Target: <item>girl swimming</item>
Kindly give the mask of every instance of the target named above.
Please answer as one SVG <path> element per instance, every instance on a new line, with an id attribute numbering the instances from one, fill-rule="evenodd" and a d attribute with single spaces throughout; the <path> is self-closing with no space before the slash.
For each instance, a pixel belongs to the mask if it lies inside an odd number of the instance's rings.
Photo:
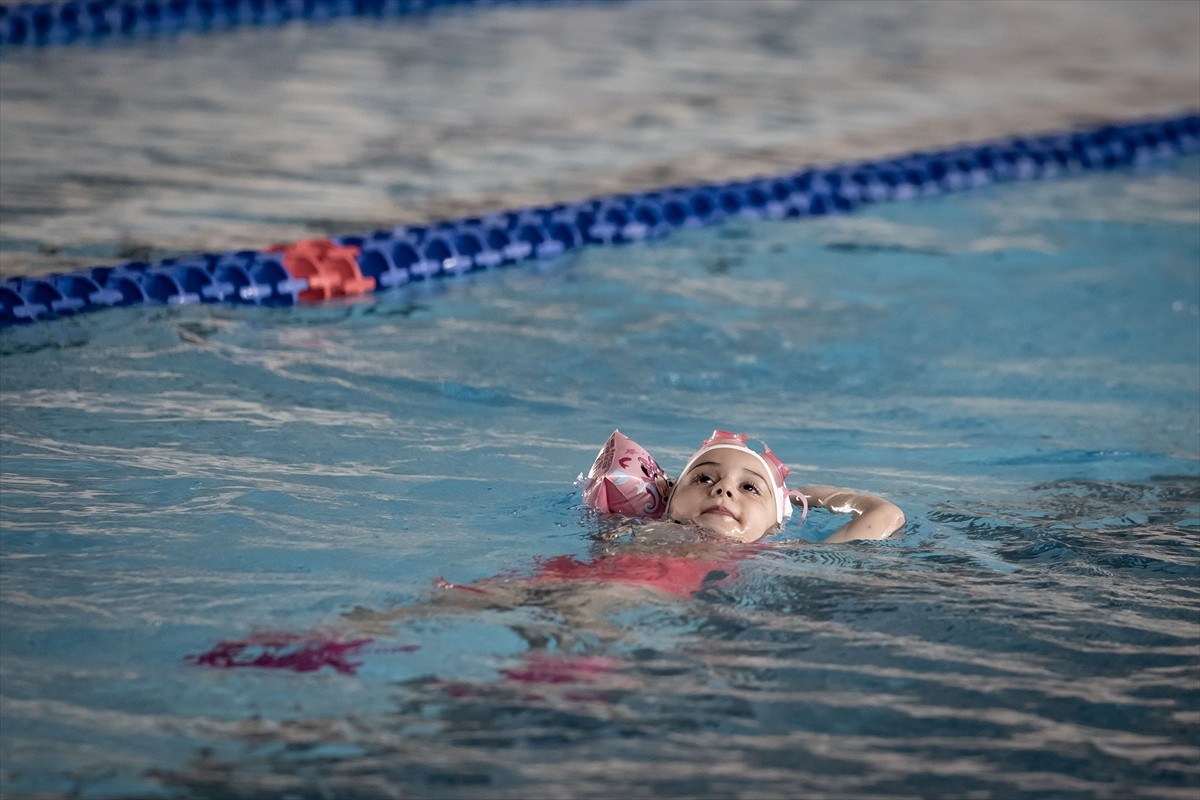
<path id="1" fill-rule="evenodd" d="M 788 469 L 761 440 L 718 430 L 688 459 L 677 482 L 669 479 L 646 450 L 615 430 L 594 463 L 584 488 L 584 502 L 605 513 L 661 520 L 639 526 L 636 537 L 625 537 L 631 527 L 618 519 L 617 529 L 597 539 L 590 559 L 568 554 L 536 559 L 525 575 L 506 573 L 464 585 L 437 579 L 437 591 L 425 601 L 376 610 L 359 606 L 344 615 L 341 627 L 300 634 L 269 632 L 223 641 L 207 652 L 187 659 L 192 663 L 219 668 L 248 667 L 313 671 L 326 667 L 353 675 L 366 654 L 411 652 L 419 646 L 411 644 L 379 649 L 374 636 L 393 636 L 396 623 L 441 614 L 510 610 L 529 605 L 554 610 L 553 619 L 541 627 L 523 617 L 512 630 L 528 641 L 535 666 L 550 648 L 561 654 L 577 647 L 582 631 L 587 642 L 620 641 L 622 633 L 611 617 L 615 609 L 643 604 L 650 598 L 690 598 L 708 588 L 724 585 L 735 578 L 739 563 L 765 548 L 764 544 L 746 546 L 780 530 L 797 506 L 855 515 L 826 541 L 887 538 L 905 523 L 904 514 L 893 504 L 875 495 L 827 485 L 787 489 Z M 554 672 L 546 679 L 552 682 L 569 679 Z"/>
<path id="2" fill-rule="evenodd" d="M 590 470 L 584 493 L 584 502 L 603 512 L 662 519 L 695 526 L 726 539 L 751 543 L 780 530 L 794 507 L 822 509 L 855 516 L 824 542 L 887 538 L 906 523 L 902 510 L 887 500 L 868 493 L 832 486 L 808 486 L 789 490 L 785 484 L 790 471 L 763 441 L 717 429 L 687 461 L 677 481 L 671 481 L 642 447 L 615 430 Z"/>

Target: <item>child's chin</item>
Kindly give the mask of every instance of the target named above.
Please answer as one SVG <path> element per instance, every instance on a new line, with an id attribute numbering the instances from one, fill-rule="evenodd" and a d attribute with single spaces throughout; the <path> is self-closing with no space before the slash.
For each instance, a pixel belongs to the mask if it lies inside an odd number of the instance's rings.
<path id="1" fill-rule="evenodd" d="M 737 521 L 730 518 L 718 515 L 705 516 L 699 523 L 705 530 L 724 539 L 741 542 L 753 541 L 760 537 L 753 535 L 742 527 Z"/>

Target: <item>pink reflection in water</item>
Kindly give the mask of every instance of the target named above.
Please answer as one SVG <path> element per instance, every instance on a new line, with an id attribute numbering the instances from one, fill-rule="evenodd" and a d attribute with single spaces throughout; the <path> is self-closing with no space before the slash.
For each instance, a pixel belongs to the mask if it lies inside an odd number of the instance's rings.
<path id="1" fill-rule="evenodd" d="M 190 662 L 199 665 L 226 669 L 240 667 L 251 667 L 269 669 L 284 669 L 300 672 L 310 672 L 328 666 L 343 674 L 354 675 L 363 662 L 349 660 L 356 656 L 366 655 L 362 649 L 374 641 L 371 637 L 343 641 L 332 635 L 318 633 L 296 634 L 281 632 L 266 632 L 252 635 L 241 639 L 221 641 L 206 653 L 186 658 Z M 396 653 L 411 652 L 419 648 L 416 644 L 384 648 L 379 652 Z"/>

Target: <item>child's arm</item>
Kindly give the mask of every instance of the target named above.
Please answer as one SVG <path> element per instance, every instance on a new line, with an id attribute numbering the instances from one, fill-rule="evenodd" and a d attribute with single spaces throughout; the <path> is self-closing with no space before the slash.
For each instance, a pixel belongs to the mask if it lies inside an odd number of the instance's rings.
<path id="1" fill-rule="evenodd" d="M 807 497 L 810 507 L 823 508 L 835 513 L 852 513 L 855 518 L 840 528 L 831 536 L 821 541 L 834 543 L 865 539 L 884 539 L 905 525 L 905 517 L 900 508 L 878 496 L 849 489 L 830 486 L 807 486 L 799 490 Z"/>

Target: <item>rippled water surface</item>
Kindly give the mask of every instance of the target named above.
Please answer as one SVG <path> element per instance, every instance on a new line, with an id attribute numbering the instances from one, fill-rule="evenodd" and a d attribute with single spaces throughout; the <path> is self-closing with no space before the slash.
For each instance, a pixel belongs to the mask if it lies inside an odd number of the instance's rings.
<path id="1" fill-rule="evenodd" d="M 850 217 L 724 226 L 315 308 L 124 308 L 0 331 L 0 792 L 14 798 L 729 798 L 1196 798 L 1200 773 L 1200 158 L 872 208 Z M 1096 4 L 1083 25 L 1068 4 L 732 3 L 684 17 L 668 2 L 497 11 L 435 18 L 420 26 L 343 24 L 6 54 L 0 65 L 0 269 L 6 274 L 354 231 L 430 215 L 796 163 L 809 157 L 862 155 L 1100 117 L 1114 110 L 1164 113 L 1196 96 L 1200 8 L 1188 3 Z M 673 473 L 715 426 L 760 433 L 793 468 L 793 482 L 850 485 L 884 494 L 907 512 L 904 535 L 885 542 L 820 545 L 838 522 L 819 511 L 761 549 L 638 535 L 616 539 L 582 508 L 574 481 L 615 426 L 642 443 Z"/>
<path id="2" fill-rule="evenodd" d="M 806 223 L 735 223 L 637 247 L 581 252 L 559 262 L 325 308 L 117 310 L 0 333 L 3 350 L 3 776 L 5 791 L 142 797 L 734 797 L 1193 797 L 1200 780 L 1198 696 L 1200 493 L 1198 486 L 1198 160 L 1149 170 L 990 190 Z M 822 513 L 788 529 L 780 546 L 753 552 L 624 541 L 601 545 L 571 483 L 615 425 L 642 441 L 673 471 L 714 424 L 760 432 L 793 466 L 797 483 L 824 481 L 879 490 L 906 509 L 910 525 L 897 541 L 837 546 L 811 544 L 836 526 Z M 635 558 L 706 565 L 649 586 L 626 569 Z"/>

